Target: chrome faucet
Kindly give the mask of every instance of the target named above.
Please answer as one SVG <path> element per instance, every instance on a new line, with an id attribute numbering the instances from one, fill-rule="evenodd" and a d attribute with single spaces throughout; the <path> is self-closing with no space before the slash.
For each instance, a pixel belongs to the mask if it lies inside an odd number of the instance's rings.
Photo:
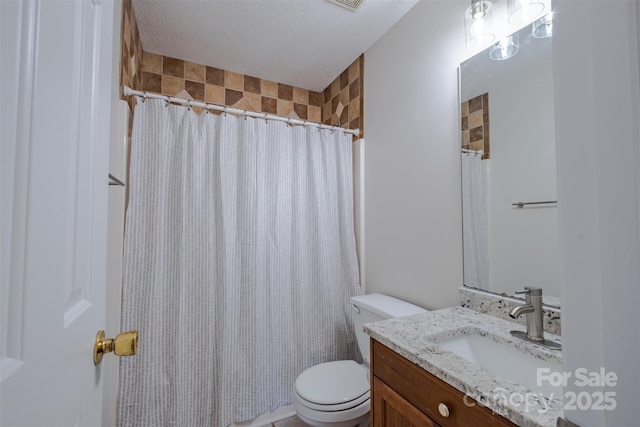
<path id="1" fill-rule="evenodd" d="M 513 309 L 510 313 L 511 318 L 518 318 L 523 314 L 532 313 L 533 313 L 537 310 L 530 304 L 525 304 L 527 305 L 518 306 Z"/>
<path id="2" fill-rule="evenodd" d="M 526 333 L 521 331 L 510 331 L 511 335 L 536 343 L 552 348 L 560 349 L 560 344 L 551 341 L 545 340 L 543 326 L 542 293 L 542 289 L 534 287 L 525 287 L 524 291 L 517 291 L 516 294 L 525 294 L 525 304 L 515 307 L 510 311 L 509 316 L 515 319 L 524 314 L 526 315 Z"/>

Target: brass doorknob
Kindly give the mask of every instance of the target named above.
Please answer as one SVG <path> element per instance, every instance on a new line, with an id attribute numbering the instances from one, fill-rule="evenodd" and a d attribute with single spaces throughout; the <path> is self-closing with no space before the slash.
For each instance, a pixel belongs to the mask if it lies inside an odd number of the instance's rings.
<path id="1" fill-rule="evenodd" d="M 136 330 L 129 331 L 118 334 L 114 339 L 105 339 L 105 331 L 99 330 L 96 336 L 93 355 L 94 364 L 96 365 L 100 364 L 104 354 L 113 351 L 116 356 L 130 356 L 136 354 L 138 341 L 138 331 Z"/>

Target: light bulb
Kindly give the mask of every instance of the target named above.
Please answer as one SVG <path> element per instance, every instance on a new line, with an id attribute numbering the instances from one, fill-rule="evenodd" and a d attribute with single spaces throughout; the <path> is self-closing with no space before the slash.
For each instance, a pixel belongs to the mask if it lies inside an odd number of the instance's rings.
<path id="1" fill-rule="evenodd" d="M 534 22 L 532 26 L 532 35 L 536 38 L 545 38 L 553 36 L 553 14 L 551 11 L 550 13 Z"/>
<path id="2" fill-rule="evenodd" d="M 543 13 L 545 6 L 541 0 L 508 0 L 507 2 L 508 20 L 510 24 L 517 25 L 523 25 L 528 23 Z"/>
<path id="3" fill-rule="evenodd" d="M 519 50 L 519 37 L 518 33 L 516 33 L 503 39 L 491 47 L 489 53 L 490 59 L 498 61 L 508 59 L 516 55 Z"/>
<path id="4" fill-rule="evenodd" d="M 485 46 L 495 40 L 495 36 L 491 31 L 491 16 L 492 2 L 485 0 L 474 0 L 465 13 L 465 27 L 466 43 L 468 47 L 480 47 Z"/>

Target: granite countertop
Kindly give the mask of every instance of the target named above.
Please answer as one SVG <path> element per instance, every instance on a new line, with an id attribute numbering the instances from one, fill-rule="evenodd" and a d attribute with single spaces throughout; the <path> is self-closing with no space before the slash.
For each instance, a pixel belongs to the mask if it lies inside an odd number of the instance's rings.
<path id="1" fill-rule="evenodd" d="M 539 345 L 511 336 L 509 330 L 525 330 L 524 326 L 484 314 L 462 307 L 452 307 L 411 316 L 365 324 L 364 329 L 368 335 L 452 386 L 502 416 L 522 427 L 534 426 L 539 427 L 555 426 L 557 418 L 563 416 L 562 400 L 558 399 L 551 400 L 529 390 L 523 386 L 513 382 L 436 345 L 433 341 L 463 333 L 473 333 L 489 336 L 496 342 L 511 343 L 521 351 L 534 356 L 539 359 L 562 363 L 561 351 L 548 349 Z M 560 342 L 560 336 L 545 333 L 545 339 Z"/>

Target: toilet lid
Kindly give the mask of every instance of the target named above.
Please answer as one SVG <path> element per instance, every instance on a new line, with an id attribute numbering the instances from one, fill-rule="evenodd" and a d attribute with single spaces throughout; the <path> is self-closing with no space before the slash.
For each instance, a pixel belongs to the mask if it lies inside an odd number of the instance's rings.
<path id="1" fill-rule="evenodd" d="M 333 405 L 348 402 L 357 399 L 370 391 L 369 374 L 366 368 L 351 360 L 324 363 L 311 367 L 298 376 L 295 383 L 296 392 L 304 399 L 317 404 L 328 405 Z"/>

